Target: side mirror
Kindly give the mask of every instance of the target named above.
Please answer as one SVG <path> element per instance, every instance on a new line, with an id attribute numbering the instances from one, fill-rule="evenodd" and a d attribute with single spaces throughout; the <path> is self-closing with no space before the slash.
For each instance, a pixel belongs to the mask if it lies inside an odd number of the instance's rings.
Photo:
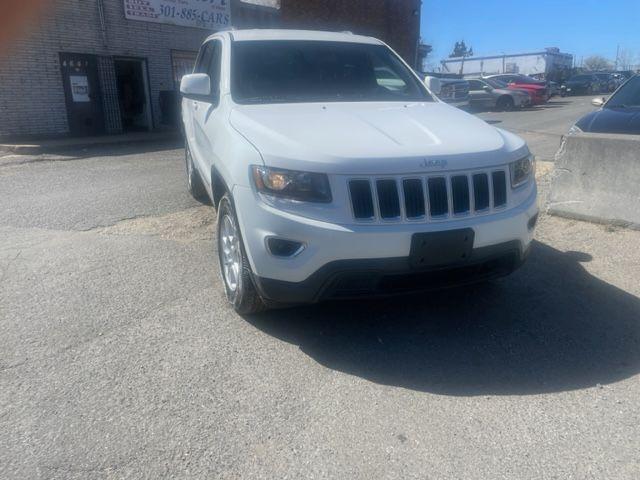
<path id="1" fill-rule="evenodd" d="M 435 95 L 440 95 L 441 91 L 442 88 L 440 79 L 436 77 L 427 76 L 426 78 L 425 76 L 425 84 L 429 91 Z"/>
<path id="2" fill-rule="evenodd" d="M 598 98 L 594 98 L 591 103 L 592 103 L 592 105 L 597 107 L 601 107 L 606 103 L 607 99 L 604 97 L 600 98 L 599 96 Z"/>
<path id="3" fill-rule="evenodd" d="M 211 84 L 209 75 L 200 73 L 195 74 L 183 75 L 180 86 L 180 91 L 182 95 L 188 98 L 205 100 L 206 99 L 210 99 L 211 93 Z"/>
<path id="4" fill-rule="evenodd" d="M 483 88 L 483 90 L 488 92 L 493 90 L 492 89 L 490 86 L 486 85 L 484 85 Z"/>

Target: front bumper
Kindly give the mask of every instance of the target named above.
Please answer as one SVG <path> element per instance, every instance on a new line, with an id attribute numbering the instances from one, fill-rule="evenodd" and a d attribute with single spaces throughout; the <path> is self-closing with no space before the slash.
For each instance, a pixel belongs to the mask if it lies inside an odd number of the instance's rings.
<path id="1" fill-rule="evenodd" d="M 271 300 L 289 303 L 304 303 L 337 296 L 351 296 L 348 291 L 372 294 L 400 291 L 401 277 L 413 278 L 408 290 L 414 290 L 412 283 L 428 284 L 428 288 L 438 285 L 466 283 L 465 278 L 501 275 L 507 274 L 522 263 L 533 237 L 533 225 L 538 211 L 535 187 L 525 202 L 518 206 L 492 215 L 462 218 L 444 222 L 420 223 L 399 223 L 384 225 L 338 225 L 295 215 L 274 208 L 259 200 L 251 188 L 235 187 L 233 196 L 247 256 L 256 280 L 257 287 L 262 295 Z M 461 229 L 471 227 L 474 231 L 473 253 L 466 262 L 427 272 L 411 270 L 408 260 L 413 233 Z M 305 249 L 294 258 L 277 258 L 267 251 L 266 242 L 272 236 L 304 243 Z M 370 279 L 357 288 L 335 288 L 336 283 L 348 283 L 356 277 Z M 460 277 L 451 282 L 452 278 L 443 278 L 442 272 L 454 273 Z"/>
<path id="2" fill-rule="evenodd" d="M 254 281 L 258 290 L 263 298 L 279 303 L 290 304 L 311 303 L 331 299 L 351 299 L 366 296 L 386 296 L 436 290 L 469 284 L 508 275 L 521 266 L 528 255 L 529 248 L 523 250 L 522 244 L 518 240 L 497 245 L 475 249 L 471 258 L 463 263 L 435 269 L 416 270 L 411 268 L 407 257 L 378 259 L 346 260 L 332 262 L 324 266 L 302 282 L 289 282 L 254 276 Z"/>

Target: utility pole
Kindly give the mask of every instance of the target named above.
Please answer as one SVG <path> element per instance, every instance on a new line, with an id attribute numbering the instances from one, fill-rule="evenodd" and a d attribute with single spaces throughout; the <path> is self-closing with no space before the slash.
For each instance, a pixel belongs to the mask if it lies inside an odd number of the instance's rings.
<path id="1" fill-rule="evenodd" d="M 617 47 L 615 65 L 615 71 L 618 71 L 619 61 L 620 50 L 620 46 L 618 43 Z"/>

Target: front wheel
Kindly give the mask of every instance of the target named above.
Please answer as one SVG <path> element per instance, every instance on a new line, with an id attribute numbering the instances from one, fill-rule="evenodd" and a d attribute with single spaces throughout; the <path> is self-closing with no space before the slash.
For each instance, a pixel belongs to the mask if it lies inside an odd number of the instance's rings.
<path id="1" fill-rule="evenodd" d="M 509 96 L 503 96 L 498 99 L 496 106 L 498 110 L 503 111 L 511 111 L 515 108 L 515 103 L 513 99 Z"/>
<path id="2" fill-rule="evenodd" d="M 232 201 L 228 193 L 221 198 L 218 208 L 217 231 L 217 246 L 220 270 L 227 298 L 236 312 L 242 315 L 249 315 L 258 313 L 265 310 L 265 304 L 256 289 L 251 276 L 251 270 L 245 253 L 241 235 Z"/>

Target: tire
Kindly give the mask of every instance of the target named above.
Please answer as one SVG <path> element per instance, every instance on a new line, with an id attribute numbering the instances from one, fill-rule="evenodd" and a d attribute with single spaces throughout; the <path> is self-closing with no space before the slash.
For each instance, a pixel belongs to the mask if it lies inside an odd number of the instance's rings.
<path id="1" fill-rule="evenodd" d="M 256 290 L 253 280 L 250 266 L 248 262 L 231 197 L 226 193 L 221 199 L 218 207 L 217 230 L 217 245 L 220 273 L 227 299 L 237 313 L 241 315 L 252 315 L 264 311 L 267 306 Z"/>
<path id="2" fill-rule="evenodd" d="M 515 105 L 513 98 L 505 95 L 505 96 L 500 97 L 497 101 L 496 106 L 498 110 L 503 111 L 511 111 L 514 109 Z"/>
<path id="3" fill-rule="evenodd" d="M 188 189 L 193 198 L 203 203 L 208 203 L 208 194 L 199 173 L 193 163 L 193 159 L 188 145 L 185 141 L 185 160 L 187 177 Z"/>

